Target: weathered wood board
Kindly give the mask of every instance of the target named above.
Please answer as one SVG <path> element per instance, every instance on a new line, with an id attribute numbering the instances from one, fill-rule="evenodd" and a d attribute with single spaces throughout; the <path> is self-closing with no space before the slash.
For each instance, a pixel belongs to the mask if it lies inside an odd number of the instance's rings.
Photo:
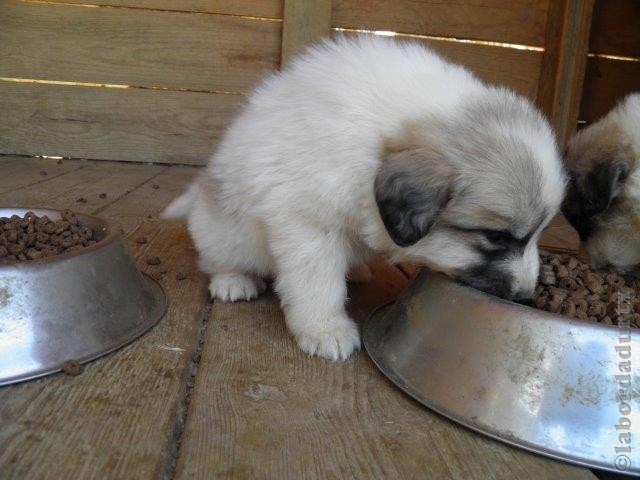
<path id="1" fill-rule="evenodd" d="M 281 22 L 248 19 L 224 15 L 195 15 L 186 13 L 114 8 L 89 8 L 42 3 L 25 3 L 12 0 L 0 0 L 0 76 L 22 78 L 139 86 L 155 86 L 197 90 L 247 92 L 269 71 L 278 67 L 280 58 Z"/>
<path id="2" fill-rule="evenodd" d="M 538 46 L 544 45 L 545 27 L 549 0 L 465 0 L 453 2 L 444 2 L 440 0 L 332 0 L 332 26 L 340 27 L 395 31 L 405 33 L 436 35 L 469 39 L 487 40 Z"/>
<path id="3" fill-rule="evenodd" d="M 283 0 L 178 0 L 60 0 L 36 0 L 40 2 L 88 5 L 95 5 L 116 7 L 181 11 L 195 13 L 204 13 L 273 18 L 282 18 Z"/>
<path id="4" fill-rule="evenodd" d="M 69 86 L 0 82 L 0 152 L 18 154 L 54 155 L 66 157 L 188 164 L 204 164 L 213 151 L 215 143 L 228 123 L 239 110 L 245 100 L 245 96 L 143 90 L 134 89 L 89 88 Z"/>

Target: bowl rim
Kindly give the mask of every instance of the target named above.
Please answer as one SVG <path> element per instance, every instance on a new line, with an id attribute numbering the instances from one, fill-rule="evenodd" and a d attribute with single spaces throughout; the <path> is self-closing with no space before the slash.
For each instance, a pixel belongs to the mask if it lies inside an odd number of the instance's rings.
<path id="1" fill-rule="evenodd" d="M 65 252 L 40 259 L 21 261 L 4 261 L 0 260 L 0 271 L 18 268 L 35 268 L 86 255 L 102 249 L 111 244 L 121 235 L 120 230 L 114 228 L 110 222 L 102 218 L 93 215 L 77 212 L 71 209 L 56 209 L 35 207 L 31 208 L 27 207 L 6 207 L 0 206 L 0 216 L 6 216 L 8 212 L 22 212 L 20 213 L 9 213 L 9 216 L 19 214 L 24 215 L 28 212 L 32 212 L 39 216 L 54 214 L 59 216 L 66 210 L 73 212 L 79 219 L 85 222 L 95 231 L 99 229 L 106 232 L 106 236 L 94 244 L 75 251 Z"/>
<path id="2" fill-rule="evenodd" d="M 443 273 L 432 270 L 427 267 L 421 267 L 414 279 L 421 273 L 426 275 L 433 274 L 443 277 L 443 281 L 448 282 L 456 288 L 463 290 L 466 298 L 470 300 L 475 297 L 496 304 L 502 304 L 513 310 L 528 312 L 535 312 L 535 315 L 559 322 L 568 323 L 580 326 L 586 325 L 590 328 L 610 330 L 620 330 L 618 323 L 613 319 L 614 323 L 610 325 L 599 322 L 595 322 L 548 311 L 502 298 L 475 288 L 460 282 L 453 278 Z M 640 328 L 633 327 L 629 327 L 630 332 L 640 332 Z"/>

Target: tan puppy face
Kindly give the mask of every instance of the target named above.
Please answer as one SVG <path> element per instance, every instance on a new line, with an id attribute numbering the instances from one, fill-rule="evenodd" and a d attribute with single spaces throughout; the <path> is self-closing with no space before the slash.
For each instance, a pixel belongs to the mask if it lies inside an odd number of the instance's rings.
<path id="1" fill-rule="evenodd" d="M 640 144 L 640 96 L 634 95 L 629 97 L 605 117 L 574 136 L 567 149 L 567 163 L 570 169 L 570 182 L 562 212 L 579 234 L 586 257 L 593 268 L 610 268 L 623 273 L 633 273 L 640 265 L 640 172 L 638 158 L 638 148 Z"/>

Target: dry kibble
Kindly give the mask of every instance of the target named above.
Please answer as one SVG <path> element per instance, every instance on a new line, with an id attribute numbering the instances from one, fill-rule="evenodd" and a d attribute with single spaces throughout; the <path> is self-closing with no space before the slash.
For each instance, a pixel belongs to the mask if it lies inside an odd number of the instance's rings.
<path id="1" fill-rule="evenodd" d="M 586 312 L 585 311 L 577 310 L 576 311 L 574 317 L 583 320 L 587 320 L 588 318 L 588 316 Z"/>
<path id="2" fill-rule="evenodd" d="M 569 300 L 564 300 L 566 301 L 563 301 L 558 312 L 558 313 L 569 316 L 574 316 L 575 314 L 575 303 Z"/>
<path id="3" fill-rule="evenodd" d="M 604 317 L 605 315 L 606 309 L 604 304 L 599 302 L 597 302 L 591 303 L 588 307 L 587 312 L 590 316 L 599 317 Z"/>
<path id="4" fill-rule="evenodd" d="M 576 258 L 572 256 L 569 260 L 566 265 L 568 269 L 568 270 L 572 271 L 576 269 L 579 263 L 579 262 Z"/>
<path id="5" fill-rule="evenodd" d="M 546 309 L 547 310 L 553 313 L 557 313 L 563 301 L 565 299 L 558 295 L 555 295 L 550 298 L 547 306 Z"/>
<path id="6" fill-rule="evenodd" d="M 577 311 L 582 311 L 586 313 L 588 309 L 588 304 L 586 300 L 587 299 L 581 299 L 575 302 L 576 310 Z"/>
<path id="7" fill-rule="evenodd" d="M 147 242 L 147 237 L 145 236 L 140 236 L 136 238 L 136 243 L 141 244 L 146 244 Z"/>
<path id="8" fill-rule="evenodd" d="M 567 267 L 563 265 L 557 265 L 555 269 L 555 273 L 557 278 L 560 279 L 569 277 L 569 271 Z"/>
<path id="9" fill-rule="evenodd" d="M 182 272 L 178 272 L 176 275 L 176 280 L 181 281 L 185 279 L 186 277 Z"/>
<path id="10" fill-rule="evenodd" d="M 161 262 L 160 258 L 156 256 L 150 256 L 152 257 L 147 257 L 146 262 L 149 265 L 159 265 Z"/>
<path id="11" fill-rule="evenodd" d="M 614 273 L 610 273 L 605 276 L 605 280 L 608 285 L 618 288 L 624 285 L 625 283 L 624 279 L 620 276 Z"/>
<path id="12" fill-rule="evenodd" d="M 105 193 L 100 193 L 99 196 L 99 198 L 103 198 L 101 199 L 107 198 L 107 194 Z"/>
<path id="13" fill-rule="evenodd" d="M 547 303 L 547 297 L 543 296 L 539 295 L 541 296 L 536 296 L 533 301 L 536 308 L 541 309 L 545 309 L 545 307 Z"/>
<path id="14" fill-rule="evenodd" d="M 562 289 L 569 291 L 579 290 L 578 289 L 579 285 L 574 278 L 571 278 L 567 278 L 560 279 L 558 283 L 558 286 Z"/>
<path id="15" fill-rule="evenodd" d="M 552 285 L 556 283 L 556 276 L 552 273 L 544 273 L 542 274 L 541 274 L 539 279 L 540 283 L 547 286 Z"/>
<path id="16" fill-rule="evenodd" d="M 592 277 L 585 280 L 585 285 L 589 291 L 595 294 L 599 294 L 603 292 L 604 290 L 603 286 L 599 283 L 593 278 Z"/>
<path id="17" fill-rule="evenodd" d="M 533 303 L 537 308 L 579 319 L 611 325 L 616 324 L 618 318 L 628 320 L 631 326 L 637 328 L 640 322 L 640 279 L 628 282 L 620 275 L 610 272 L 592 271 L 587 264 L 568 254 L 559 255 L 542 253 L 539 280 L 534 292 Z"/>
<path id="18" fill-rule="evenodd" d="M 554 272 L 554 268 L 553 265 L 547 264 L 542 264 L 540 267 L 540 273 L 552 273 Z"/>
<path id="19" fill-rule="evenodd" d="M 564 290 L 554 286 L 548 286 L 548 291 L 551 296 L 558 296 L 562 297 L 563 301 L 568 295 L 568 293 Z"/>
<path id="20" fill-rule="evenodd" d="M 63 372 L 67 375 L 72 376 L 77 376 L 81 374 L 83 370 L 83 366 L 76 361 L 67 361 L 63 363 L 60 367 Z"/>
<path id="21" fill-rule="evenodd" d="M 0 217 L 0 262 L 36 260 L 68 251 L 78 246 L 82 247 L 87 241 L 92 241 L 93 235 L 91 228 L 81 225 L 74 213 L 68 210 L 61 212 L 61 219 L 55 221 L 46 216 L 39 217 L 32 212 L 27 212 L 24 216 Z"/>

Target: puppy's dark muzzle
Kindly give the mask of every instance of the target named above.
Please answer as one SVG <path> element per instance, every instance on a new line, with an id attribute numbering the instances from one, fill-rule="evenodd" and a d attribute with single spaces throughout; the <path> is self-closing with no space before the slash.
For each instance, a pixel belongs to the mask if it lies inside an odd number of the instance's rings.
<path id="1" fill-rule="evenodd" d="M 485 268 L 481 270 L 476 270 L 460 275 L 457 279 L 462 283 L 489 294 L 508 300 L 514 300 L 514 292 L 512 286 L 513 282 L 510 276 L 499 270 L 490 268 Z"/>

